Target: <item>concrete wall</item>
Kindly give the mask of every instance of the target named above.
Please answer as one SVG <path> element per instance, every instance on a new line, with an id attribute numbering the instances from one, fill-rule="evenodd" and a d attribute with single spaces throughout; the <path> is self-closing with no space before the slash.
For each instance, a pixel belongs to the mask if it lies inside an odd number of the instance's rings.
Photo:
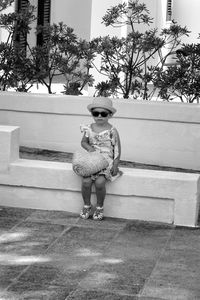
<path id="1" fill-rule="evenodd" d="M 131 100 L 115 99 L 114 104 L 118 111 L 111 121 L 112 124 L 117 127 L 121 137 L 122 147 L 122 159 L 143 163 L 200 170 L 200 106 L 197 104 L 135 101 Z M 0 92 L 0 125 L 5 125 L 20 126 L 21 130 L 20 135 L 20 145 L 55 150 L 70 152 L 74 152 L 80 145 L 81 134 L 79 128 L 80 124 L 90 124 L 92 120 L 87 110 L 87 105 L 91 102 L 92 98 L 86 97 L 55 95 L 18 93 L 14 92 Z"/>
<path id="2" fill-rule="evenodd" d="M 183 26 L 187 26 L 187 27 L 191 32 L 189 37 L 185 37 L 181 40 L 185 43 L 199 43 L 199 39 L 197 39 L 200 32 L 200 20 L 199 16 L 200 6 L 200 1 L 198 0 L 174 0 L 173 9 L 173 19 Z"/>
<path id="3" fill-rule="evenodd" d="M 196 227 L 197 223 L 199 211 L 199 189 L 200 187 L 199 174 L 183 173 L 165 171 L 145 170 L 130 168 L 122 168 L 123 175 L 114 182 L 108 182 L 106 187 L 107 193 L 104 208 L 105 216 L 120 218 L 133 219 L 168 223 L 178 225 Z M 0 142 L 1 146 L 0 157 L 0 205 L 8 206 L 55 210 L 65 210 L 69 212 L 79 213 L 82 206 L 81 185 L 81 178 L 72 171 L 72 166 L 68 163 L 33 160 L 19 159 L 18 155 L 19 143 L 19 128 L 11 126 L 0 126 Z M 92 204 L 96 206 L 96 200 L 95 193 L 92 193 Z"/>
<path id="4" fill-rule="evenodd" d="M 90 38 L 91 16 L 91 10 L 92 0 L 59 0 L 59 4 L 57 0 L 52 0 L 51 3 L 51 23 L 56 23 L 62 22 L 67 25 L 73 28 L 76 34 L 81 38 L 89 40 Z"/>

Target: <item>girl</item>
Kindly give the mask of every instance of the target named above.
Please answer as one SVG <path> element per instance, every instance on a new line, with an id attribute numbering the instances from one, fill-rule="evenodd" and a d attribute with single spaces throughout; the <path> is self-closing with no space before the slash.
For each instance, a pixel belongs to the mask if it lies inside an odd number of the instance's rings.
<path id="1" fill-rule="evenodd" d="M 113 106 L 112 101 L 108 98 L 98 97 L 94 98 L 93 102 L 87 107 L 94 119 L 94 123 L 90 125 L 86 126 L 81 126 L 81 131 L 84 133 L 82 138 L 81 145 L 84 149 L 90 152 L 94 151 L 98 151 L 108 160 L 109 166 L 105 169 L 89 177 L 82 177 L 82 195 L 84 203 L 83 208 L 80 213 L 80 217 L 84 219 L 88 219 L 92 211 L 92 207 L 90 201 L 92 184 L 94 183 L 96 191 L 97 201 L 97 206 L 94 212 L 93 217 L 94 220 L 102 220 L 104 216 L 103 213 L 103 208 L 106 191 L 105 185 L 107 180 L 112 181 L 118 177 L 122 174 L 118 168 L 121 152 L 121 148 L 119 135 L 117 130 L 109 122 L 109 120 L 117 110 Z"/>

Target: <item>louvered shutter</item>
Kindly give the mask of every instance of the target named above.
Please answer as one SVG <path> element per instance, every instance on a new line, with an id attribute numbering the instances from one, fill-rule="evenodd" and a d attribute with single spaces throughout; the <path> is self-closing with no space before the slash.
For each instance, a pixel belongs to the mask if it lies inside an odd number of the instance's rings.
<path id="1" fill-rule="evenodd" d="M 16 36 L 16 37 L 15 41 L 16 39 L 17 44 L 20 48 L 21 49 L 25 51 L 26 51 L 27 35 L 27 33 L 25 32 L 20 32 L 20 33 L 18 32 Z M 17 12 L 21 13 L 20 12 L 27 9 L 28 5 L 28 0 L 18 0 L 17 5 Z"/>
<path id="2" fill-rule="evenodd" d="M 171 20 L 172 16 L 172 0 L 167 0 L 167 11 L 166 20 L 169 21 Z"/>
<path id="3" fill-rule="evenodd" d="M 50 23 L 50 7 L 51 1 L 49 0 L 39 0 L 38 3 L 38 25 L 43 25 L 41 26 L 49 25 Z M 37 39 L 37 45 L 42 45 L 47 39 L 47 32 L 45 32 L 45 28 L 43 32 L 38 34 Z"/>
<path id="4" fill-rule="evenodd" d="M 26 9 L 28 4 L 28 0 L 18 0 L 18 12 L 22 11 L 20 10 L 25 10 Z"/>

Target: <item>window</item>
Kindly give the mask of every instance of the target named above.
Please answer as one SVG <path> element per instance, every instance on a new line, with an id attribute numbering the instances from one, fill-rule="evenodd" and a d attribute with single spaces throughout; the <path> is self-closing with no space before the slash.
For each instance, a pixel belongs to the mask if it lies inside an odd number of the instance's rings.
<path id="1" fill-rule="evenodd" d="M 37 25 L 41 25 L 44 26 L 49 24 L 50 22 L 50 8 L 51 0 L 39 0 L 36 2 L 35 0 L 37 7 Z M 25 51 L 26 51 L 27 41 L 27 33 L 25 32 L 21 32 L 17 34 L 15 38 L 16 43 L 19 47 Z M 23 12 L 24 9 L 25 11 L 30 3 L 31 6 L 33 1 L 29 0 L 17 0 L 16 5 L 16 11 L 19 12 Z M 47 31 L 45 34 L 45 28 L 44 31 L 38 34 L 36 38 L 36 44 L 42 46 L 45 41 L 47 38 Z"/>
<path id="2" fill-rule="evenodd" d="M 38 0 L 38 21 L 37 25 L 43 25 L 41 26 L 49 25 L 50 23 L 50 0 Z M 39 33 L 37 36 L 37 45 L 40 46 L 46 41 L 47 37 L 47 33 L 44 28 L 43 32 Z"/>
<path id="3" fill-rule="evenodd" d="M 172 17 L 172 0 L 167 0 L 167 8 L 166 17 L 166 21 L 171 21 Z"/>

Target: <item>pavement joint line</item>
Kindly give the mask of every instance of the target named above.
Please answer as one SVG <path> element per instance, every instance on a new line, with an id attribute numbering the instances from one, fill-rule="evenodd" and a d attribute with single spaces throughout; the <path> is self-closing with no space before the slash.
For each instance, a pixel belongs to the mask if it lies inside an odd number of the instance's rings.
<path id="1" fill-rule="evenodd" d="M 104 253 L 107 249 L 108 251 L 108 249 L 116 238 L 120 235 L 123 230 L 124 229 L 120 229 L 113 237 L 107 244 L 104 249 L 103 252 Z"/>
<path id="2" fill-rule="evenodd" d="M 25 219 L 26 222 L 37 223 L 51 225 L 55 225 L 68 226 L 72 226 L 77 224 L 79 220 L 78 216 L 77 219 L 75 222 L 63 223 L 58 222 L 51 220 L 45 219 L 47 220 L 43 219 L 45 220 L 39 219 L 29 219 L 30 215 L 29 217 L 26 218 L 28 219 Z"/>
<path id="3" fill-rule="evenodd" d="M 25 222 L 26 219 L 21 220 L 23 221 L 19 221 L 19 223 L 18 223 L 9 229 L 6 230 L 10 231 L 14 230 L 24 222 Z M 7 218 L 9 217 L 2 217 L 3 220 L 3 218 Z M 11 219 L 13 220 L 13 218 L 9 218 Z M 0 300 L 1 300 L 1 299 L 0 298 Z"/>
<path id="4" fill-rule="evenodd" d="M 154 267 L 153 267 L 151 272 L 148 277 L 144 282 L 143 286 L 140 291 L 138 295 L 136 296 L 141 297 L 142 297 L 142 292 L 143 294 L 146 285 L 148 285 L 148 283 L 151 279 L 151 277 L 154 271 L 157 267 L 157 266 L 160 262 L 163 255 L 166 249 L 166 247 L 169 243 L 176 229 L 176 227 L 173 227 L 161 251 L 160 254 L 156 260 Z"/>
<path id="5" fill-rule="evenodd" d="M 112 288 L 112 292 L 110 289 L 100 288 L 101 292 L 109 293 L 110 295 L 117 296 L 121 296 L 134 297 L 135 300 L 137 296 L 138 298 L 138 300 L 139 300 L 138 294 L 136 293 L 133 294 L 121 291 L 120 291 L 113 289 Z M 72 298 L 70 297 L 76 294 L 74 293 L 76 293 L 78 289 L 79 290 L 78 288 L 76 289 L 69 294 L 64 300 L 69 300 L 74 299 L 76 298 Z M 90 291 L 90 289 L 85 288 L 84 291 Z M 160 300 L 166 300 L 164 299 L 157 299 Z M 82 287 L 81 290 L 83 289 Z"/>
<path id="6" fill-rule="evenodd" d="M 75 226 L 71 225 L 70 226 L 70 227 L 65 228 L 59 236 L 50 244 L 44 252 L 44 254 L 48 254 L 47 253 L 51 247 L 55 245 L 57 243 L 58 239 L 60 239 L 65 233 L 70 232 L 73 228 Z"/>
<path id="7" fill-rule="evenodd" d="M 94 229 L 97 227 L 91 226 L 90 226 L 79 224 L 73 224 L 73 226 L 80 228 L 87 228 Z M 118 228 L 110 227 L 101 227 L 101 229 L 103 229 L 116 231 L 120 230 Z"/>

